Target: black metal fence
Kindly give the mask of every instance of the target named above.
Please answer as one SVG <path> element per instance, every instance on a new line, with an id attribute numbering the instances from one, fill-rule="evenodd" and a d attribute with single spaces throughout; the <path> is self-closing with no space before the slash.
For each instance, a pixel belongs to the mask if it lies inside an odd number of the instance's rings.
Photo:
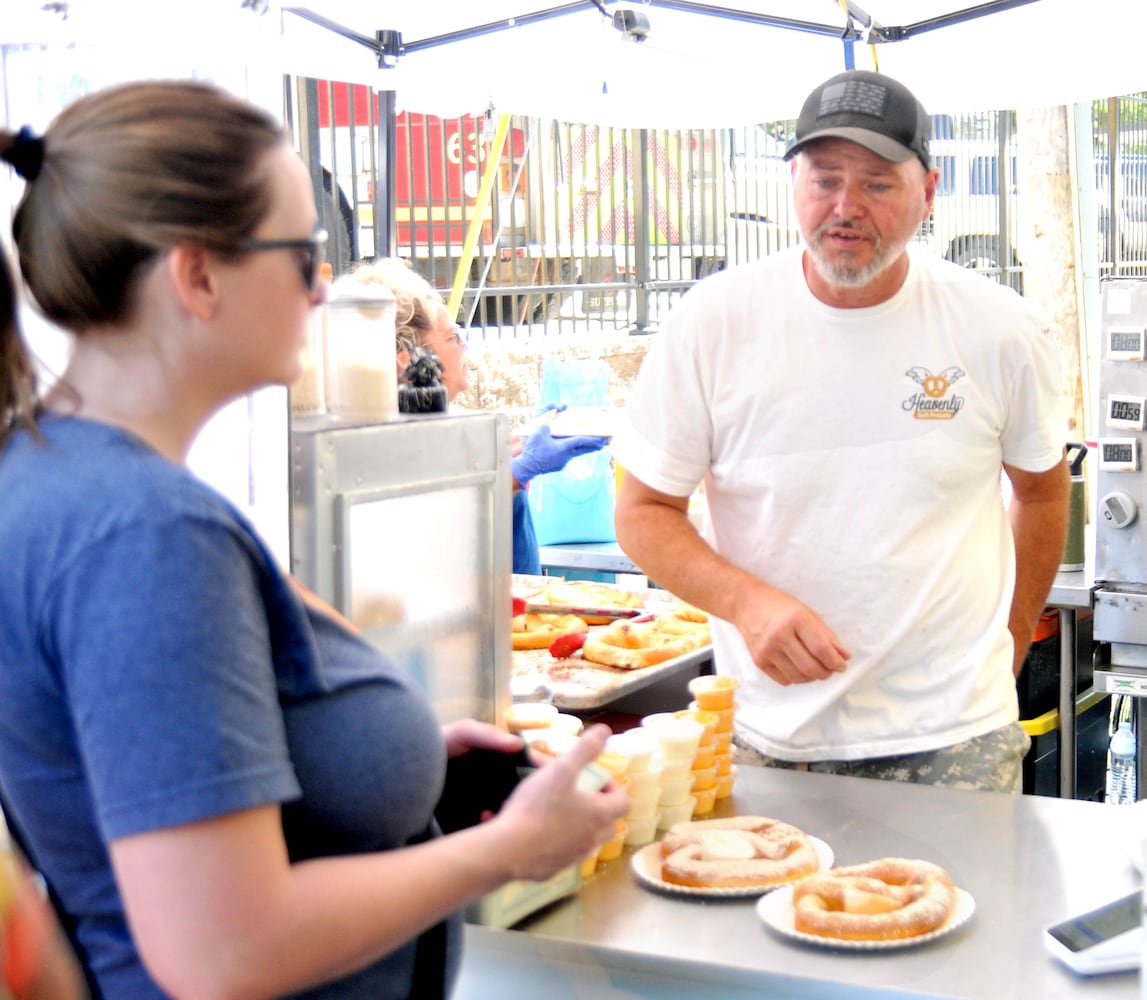
<path id="1" fill-rule="evenodd" d="M 288 114 L 312 168 L 338 273 L 379 253 L 403 257 L 441 289 L 464 325 L 489 337 L 570 335 L 589 329 L 653 330 L 677 298 L 701 277 L 735 263 L 749 261 L 799 242 L 791 201 L 788 165 L 781 160 L 794 123 L 778 122 L 731 129 L 675 131 L 613 128 L 485 114 L 451 119 L 395 111 L 389 94 L 336 82 L 287 80 Z M 1023 262 L 1017 247 L 1019 213 L 1016 129 L 1013 112 L 934 116 L 932 152 L 940 176 L 934 210 L 917 237 L 930 251 L 1022 290 Z M 1101 275 L 1147 274 L 1147 95 L 1133 95 L 1094 105 L 1096 234 Z"/>

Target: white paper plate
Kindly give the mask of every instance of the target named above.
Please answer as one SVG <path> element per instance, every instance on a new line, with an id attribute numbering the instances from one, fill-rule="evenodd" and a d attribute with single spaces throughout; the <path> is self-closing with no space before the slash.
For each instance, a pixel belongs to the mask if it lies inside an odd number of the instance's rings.
<path id="1" fill-rule="evenodd" d="M 598 436 L 608 438 L 613 436 L 620 410 L 612 406 L 593 407 L 589 406 L 570 406 L 557 413 L 549 420 L 550 429 L 552 437 L 587 436 Z"/>
<path id="2" fill-rule="evenodd" d="M 796 930 L 794 921 L 795 917 L 792 901 L 793 886 L 787 885 L 757 902 L 757 912 L 766 925 L 778 934 L 794 940 L 824 948 L 869 951 L 891 950 L 912 947 L 940 938 L 952 932 L 969 920 L 975 909 L 974 898 L 963 889 L 956 888 L 956 904 L 947 922 L 931 932 L 911 938 L 876 941 L 850 941 L 812 935 Z"/>
<path id="3" fill-rule="evenodd" d="M 631 867 L 638 881 L 649 888 L 675 895 L 705 898 L 745 898 L 761 896 L 778 888 L 788 887 L 788 883 L 780 883 L 770 886 L 702 887 L 683 886 L 664 881 L 661 877 L 661 845 L 659 841 L 647 845 L 634 853 L 631 859 Z M 810 836 L 822 871 L 832 867 L 834 854 L 830 846 L 822 840 Z"/>

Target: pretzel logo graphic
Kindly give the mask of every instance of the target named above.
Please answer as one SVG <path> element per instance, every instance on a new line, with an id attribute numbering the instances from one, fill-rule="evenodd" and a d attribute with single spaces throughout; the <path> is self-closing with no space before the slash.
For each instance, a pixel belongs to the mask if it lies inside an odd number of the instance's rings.
<path id="1" fill-rule="evenodd" d="M 923 387 L 925 394 L 929 397 L 935 399 L 942 398 L 946 393 L 949 387 L 966 373 L 958 367 L 954 366 L 945 369 L 938 375 L 932 374 L 929 370 L 919 366 L 914 366 L 905 373 Z"/>
<path id="2" fill-rule="evenodd" d="M 924 393 L 916 393 L 903 402 L 903 409 L 912 411 L 915 419 L 953 419 L 963 406 L 964 398 L 954 395 L 945 399 L 951 386 L 967 374 L 957 366 L 951 366 L 936 374 L 921 366 L 915 366 L 908 369 L 905 374 L 922 387 Z"/>

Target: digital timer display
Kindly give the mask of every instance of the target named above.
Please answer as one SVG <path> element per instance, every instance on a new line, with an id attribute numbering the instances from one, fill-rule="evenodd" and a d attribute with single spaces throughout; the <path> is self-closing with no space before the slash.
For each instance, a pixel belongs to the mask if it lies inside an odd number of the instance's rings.
<path id="1" fill-rule="evenodd" d="M 1137 423 L 1141 421 L 1142 405 L 1134 401 L 1122 399 L 1112 399 L 1110 406 L 1110 419 L 1114 420 Z"/>
<path id="2" fill-rule="evenodd" d="M 1137 350 L 1140 348 L 1142 340 L 1141 335 L 1133 332 L 1113 331 L 1111 337 L 1111 346 L 1112 350 L 1123 352 L 1127 352 Z"/>
<path id="3" fill-rule="evenodd" d="M 1108 353 L 1112 358 L 1131 360 L 1142 360 L 1145 340 L 1143 328 L 1120 327 L 1108 329 Z"/>
<path id="4" fill-rule="evenodd" d="M 1145 415 L 1147 411 L 1147 397 L 1124 394 L 1111 394 L 1107 402 L 1106 421 L 1109 426 L 1140 431 L 1144 429 Z"/>
<path id="5" fill-rule="evenodd" d="M 1102 459 L 1104 463 L 1128 464 L 1134 461 L 1134 446 L 1129 442 L 1111 442 L 1103 444 Z"/>
<path id="6" fill-rule="evenodd" d="M 1101 469 L 1111 472 L 1139 472 L 1139 443 L 1137 438 L 1131 437 L 1111 437 L 1099 439 L 1099 461 Z"/>

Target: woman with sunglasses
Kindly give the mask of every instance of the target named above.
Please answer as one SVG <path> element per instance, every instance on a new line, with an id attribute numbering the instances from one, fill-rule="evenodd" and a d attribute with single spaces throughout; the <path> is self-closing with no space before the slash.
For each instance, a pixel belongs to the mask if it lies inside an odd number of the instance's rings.
<path id="1" fill-rule="evenodd" d="M 203 424 L 225 404 L 267 384 L 289 384 L 298 376 L 308 312 L 326 293 L 315 281 L 319 246 L 310 177 L 277 123 L 264 112 L 205 83 L 169 81 L 130 84 L 89 95 L 63 111 L 44 136 L 0 130 L 0 154 L 26 182 L 12 227 L 24 284 L 42 314 L 72 335 L 73 349 L 62 376 L 41 393 L 18 325 L 11 281 L 0 281 L 0 778 L 4 814 L 34 867 L 44 875 L 96 997 L 433 997 L 447 994 L 459 961 L 459 907 L 512 878 L 547 878 L 609 837 L 628 800 L 613 782 L 596 795 L 575 790 L 579 770 L 602 750 L 607 729 L 593 728 L 571 753 L 528 776 L 488 821 L 443 837 L 432 817 L 449 758 L 476 748 L 513 752 L 519 742 L 497 728 L 468 720 L 441 727 L 416 684 L 292 584 L 242 514 L 185 468 L 187 452 Z"/>
<path id="2" fill-rule="evenodd" d="M 440 378 L 449 403 L 469 387 L 469 372 L 465 354 L 466 342 L 440 294 L 427 280 L 412 270 L 405 260 L 391 257 L 361 265 L 352 272 L 350 278 L 364 284 L 384 285 L 394 294 L 396 301 L 396 343 L 398 372 L 403 372 L 421 348 L 433 351 L 441 370 Z M 512 569 L 515 574 L 539 575 L 541 571 L 539 548 L 526 490 L 528 483 L 538 475 L 562 470 L 574 457 L 598 451 L 608 444 L 608 438 L 593 436 L 552 437 L 548 426 L 543 423 L 525 439 L 514 437 L 511 443 L 515 453 L 510 466 L 513 480 L 512 535 Z M 550 405 L 546 410 L 565 408 Z"/>

